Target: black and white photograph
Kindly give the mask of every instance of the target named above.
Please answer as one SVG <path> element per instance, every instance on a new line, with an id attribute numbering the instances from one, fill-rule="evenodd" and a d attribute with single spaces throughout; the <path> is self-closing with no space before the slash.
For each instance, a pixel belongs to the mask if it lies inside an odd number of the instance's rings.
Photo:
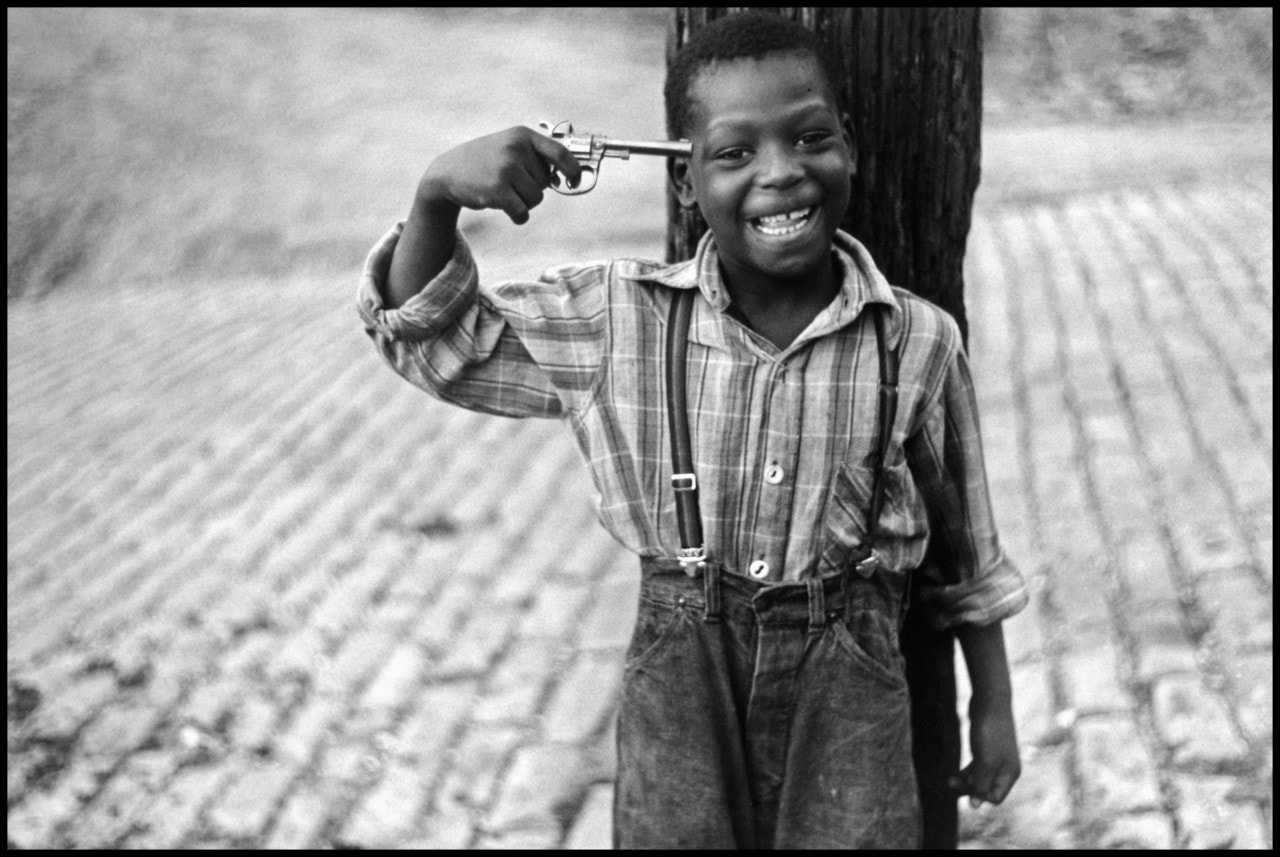
<path id="1" fill-rule="evenodd" d="M 1269 7 L 552 7 L 8 8 L 8 846 L 9 850 L 1269 849 L 1273 848 L 1273 10 Z"/>

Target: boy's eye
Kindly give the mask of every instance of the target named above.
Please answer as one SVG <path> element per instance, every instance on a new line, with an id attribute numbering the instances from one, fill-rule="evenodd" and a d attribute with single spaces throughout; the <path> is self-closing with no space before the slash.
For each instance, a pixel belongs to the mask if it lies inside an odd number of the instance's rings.
<path id="1" fill-rule="evenodd" d="M 827 131 L 816 131 L 807 133 L 801 136 L 800 142 L 806 145 L 817 145 L 826 141 L 832 137 L 831 133 Z"/>
<path id="2" fill-rule="evenodd" d="M 719 160 L 738 160 L 746 156 L 746 149 L 739 147 L 732 147 L 718 151 L 715 157 Z"/>

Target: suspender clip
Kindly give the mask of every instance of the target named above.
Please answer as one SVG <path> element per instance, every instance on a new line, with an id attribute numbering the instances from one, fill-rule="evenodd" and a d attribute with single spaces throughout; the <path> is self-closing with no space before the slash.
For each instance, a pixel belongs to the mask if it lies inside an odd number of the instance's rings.
<path id="1" fill-rule="evenodd" d="M 682 566 L 685 573 L 691 577 L 695 577 L 698 570 L 704 567 L 708 555 L 704 545 L 699 547 L 681 548 L 677 554 L 677 560 Z"/>
<path id="2" fill-rule="evenodd" d="M 858 574 L 864 578 L 869 578 L 880 568 L 881 564 L 879 555 L 873 550 L 865 557 L 855 564 L 855 569 Z"/>

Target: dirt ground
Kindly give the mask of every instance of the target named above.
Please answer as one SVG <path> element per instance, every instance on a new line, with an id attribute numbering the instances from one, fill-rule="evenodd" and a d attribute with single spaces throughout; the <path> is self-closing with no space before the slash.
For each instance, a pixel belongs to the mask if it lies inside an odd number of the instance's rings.
<path id="1" fill-rule="evenodd" d="M 513 124 L 570 118 L 581 128 L 628 137 L 661 137 L 666 15 L 663 10 L 361 10 L 12 9 L 8 10 L 8 294 L 145 284 L 172 289 L 246 277 L 356 270 L 373 239 L 406 212 L 417 177 L 435 155 L 463 140 Z M 1271 169 L 1269 79 L 1222 58 L 1245 52 L 1252 21 L 1243 15 L 1126 21 L 1089 14 L 1061 22 L 1009 11 L 990 13 L 982 195 L 999 197 L 1073 192 L 1088 187 Z M 463 227 L 484 253 L 486 277 L 527 274 L 548 264 L 611 255 L 660 255 L 664 218 L 661 165 L 656 159 L 608 164 L 597 191 L 578 199 L 551 198 L 525 228 L 513 228 L 503 215 L 467 214 Z M 1140 59 L 1182 51 L 1204 85 L 1189 91 L 1184 72 L 1151 63 L 1121 67 L 1121 46 Z M 1238 95 L 1184 112 L 1172 105 L 1184 90 L 1201 94 L 1209 83 Z M 1088 33 L 1109 32 L 1101 47 Z M 1048 60 L 1029 54 L 1040 43 Z"/>
<path id="2" fill-rule="evenodd" d="M 549 19 L 534 12 L 364 11 L 172 10 L 10 10 L 9 15 L 9 268 L 11 292 L 143 282 L 163 287 L 265 274 L 358 268 L 373 239 L 406 213 L 417 178 L 435 155 L 460 141 L 510 125 L 564 119 L 618 135 L 649 136 L 662 132 L 660 94 L 664 31 L 661 14 L 591 12 Z M 527 264 L 647 245 L 662 227 L 659 165 L 639 162 L 609 171 L 598 192 L 580 200 L 548 202 L 533 229 L 505 231 L 500 241 Z M 482 215 L 470 221 L 467 231 L 478 236 L 497 224 Z"/>

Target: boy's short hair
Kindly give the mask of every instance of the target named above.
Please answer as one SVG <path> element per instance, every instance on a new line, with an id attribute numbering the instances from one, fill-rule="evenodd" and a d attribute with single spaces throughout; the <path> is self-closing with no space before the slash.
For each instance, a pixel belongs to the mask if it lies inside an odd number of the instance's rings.
<path id="1" fill-rule="evenodd" d="M 668 69 L 664 89 L 664 97 L 668 130 L 672 139 L 686 138 L 690 115 L 690 89 L 698 73 L 717 62 L 748 58 L 757 59 L 771 53 L 801 53 L 810 55 L 826 80 L 838 109 L 843 109 L 839 89 L 828 52 L 813 32 L 799 24 L 773 14 L 754 12 L 743 12 L 722 17 L 699 29 L 690 41 L 680 48 Z"/>

